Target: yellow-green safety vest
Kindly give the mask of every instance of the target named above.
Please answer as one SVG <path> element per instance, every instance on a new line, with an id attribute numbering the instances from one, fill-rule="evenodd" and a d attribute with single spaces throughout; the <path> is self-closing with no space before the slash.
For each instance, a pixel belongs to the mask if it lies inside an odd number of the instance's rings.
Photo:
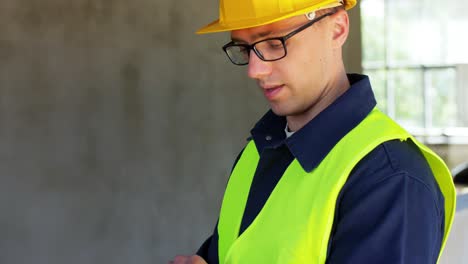
<path id="1" fill-rule="evenodd" d="M 396 139 L 403 141 L 410 139 L 418 146 L 429 164 L 445 200 L 445 226 L 441 252 L 445 245 L 454 218 L 456 194 L 450 171 L 441 159 L 427 147 L 420 143 L 391 119 L 375 108 L 365 119 L 338 142 L 319 165 L 310 174 L 303 169 L 295 158 L 286 170 L 260 212 L 247 229 L 239 237 L 239 231 L 253 177 L 259 160 L 259 155 L 253 140 L 249 142 L 234 169 L 229 180 L 222 203 L 218 225 L 218 251 L 220 264 L 236 264 L 254 263 L 276 264 L 308 263 L 319 264 L 325 263 L 331 230 L 334 220 L 337 198 L 350 173 L 360 160 L 383 142 Z"/>

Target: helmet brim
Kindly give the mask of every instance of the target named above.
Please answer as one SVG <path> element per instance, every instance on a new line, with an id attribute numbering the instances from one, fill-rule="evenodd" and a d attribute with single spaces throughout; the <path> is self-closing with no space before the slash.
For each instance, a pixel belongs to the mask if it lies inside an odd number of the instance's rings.
<path id="1" fill-rule="evenodd" d="M 291 12 L 280 15 L 244 20 L 237 21 L 228 23 L 221 23 L 219 19 L 214 21 L 207 25 L 199 29 L 195 34 L 204 34 L 222 32 L 237 30 L 255 27 L 266 25 L 292 17 L 305 14 L 311 12 L 317 11 L 323 9 L 335 7 L 341 5 L 334 2 L 335 3 L 325 5 L 321 4 L 308 7 Z M 356 0 L 347 0 L 345 8 L 347 11 L 356 5 Z"/>

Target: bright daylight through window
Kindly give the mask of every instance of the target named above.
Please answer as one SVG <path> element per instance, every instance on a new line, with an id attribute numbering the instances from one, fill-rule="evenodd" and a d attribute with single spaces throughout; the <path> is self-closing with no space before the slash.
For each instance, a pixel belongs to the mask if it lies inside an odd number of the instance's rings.
<path id="1" fill-rule="evenodd" d="M 454 143 L 461 142 L 468 143 L 468 7 L 464 0 L 431 1 L 425 0 L 362 0 L 361 5 L 363 49 L 363 65 L 364 73 L 370 76 L 381 109 L 396 120 L 415 135 L 430 143 Z"/>

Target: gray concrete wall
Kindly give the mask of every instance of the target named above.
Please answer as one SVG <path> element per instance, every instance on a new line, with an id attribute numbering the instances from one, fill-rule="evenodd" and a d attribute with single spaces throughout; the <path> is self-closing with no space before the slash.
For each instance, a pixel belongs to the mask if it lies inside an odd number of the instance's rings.
<path id="1" fill-rule="evenodd" d="M 196 36 L 193 31 L 216 16 L 217 3 L 213 0 L 194 1 L 110 0 L 3 0 L 0 5 L 0 232 L 0 263 L 10 264 L 33 263 L 38 264 L 71 263 L 160 263 L 177 253 L 192 253 L 211 231 L 215 223 L 221 196 L 232 162 L 248 136 L 248 129 L 266 108 L 260 95 L 244 75 L 244 69 L 231 66 L 220 49 L 226 40 L 226 35 Z"/>
<path id="2" fill-rule="evenodd" d="M 362 73 L 362 52 L 361 29 L 360 31 L 361 25 L 360 1 L 358 1 L 356 7 L 348 11 L 350 23 L 350 30 L 348 38 L 343 48 L 343 57 L 347 71 L 350 73 Z"/>

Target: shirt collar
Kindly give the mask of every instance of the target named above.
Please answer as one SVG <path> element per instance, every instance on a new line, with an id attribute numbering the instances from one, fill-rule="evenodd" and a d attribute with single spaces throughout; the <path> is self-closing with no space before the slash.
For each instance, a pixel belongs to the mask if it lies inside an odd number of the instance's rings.
<path id="1" fill-rule="evenodd" d="M 324 110 L 302 128 L 295 133 L 290 137 L 286 139 L 284 129 L 286 122 L 285 117 L 281 117 L 276 115 L 270 110 L 263 116 L 251 131 L 252 136 L 260 153 L 266 148 L 274 148 L 279 146 L 285 144 L 293 155 L 299 162 L 305 171 L 309 172 L 313 170 L 325 157 L 338 142 L 342 138 L 362 121 L 370 112 L 375 107 L 376 103 L 368 77 L 364 75 L 353 74 L 349 74 L 348 77 L 351 87 Z"/>

